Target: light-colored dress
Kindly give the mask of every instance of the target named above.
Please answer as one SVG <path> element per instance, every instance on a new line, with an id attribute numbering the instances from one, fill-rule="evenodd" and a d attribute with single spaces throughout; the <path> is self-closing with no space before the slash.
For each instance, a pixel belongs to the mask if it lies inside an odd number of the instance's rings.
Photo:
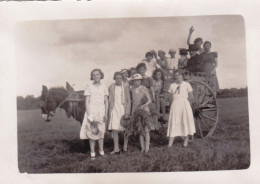
<path id="1" fill-rule="evenodd" d="M 123 81 L 123 85 L 129 89 L 130 87 L 130 85 L 129 80 L 125 80 L 127 81 Z"/>
<path id="2" fill-rule="evenodd" d="M 149 76 L 147 77 L 152 77 L 153 73 L 156 68 L 157 64 L 156 60 L 152 59 L 149 63 L 147 60 L 148 59 L 144 59 L 141 61 L 145 64 L 146 68 L 146 72 L 145 75 Z"/>
<path id="3" fill-rule="evenodd" d="M 172 102 L 170 111 L 167 135 L 169 137 L 183 136 L 192 135 L 196 132 L 195 127 L 193 113 L 190 104 L 188 100 L 188 92 L 192 92 L 192 88 L 190 84 L 187 82 L 183 81 L 181 84 L 173 83 L 170 87 L 168 92 L 172 94 L 173 96 L 173 102 Z"/>
<path id="4" fill-rule="evenodd" d="M 178 62 L 176 58 L 167 58 L 167 69 L 174 70 L 178 69 Z"/>
<path id="5" fill-rule="evenodd" d="M 100 122 L 97 125 L 99 131 L 97 135 L 93 134 L 90 127 L 91 123 L 88 119 L 87 113 L 85 113 L 84 118 L 80 132 L 80 139 L 88 139 L 97 140 L 103 138 L 104 138 L 105 128 L 105 123 L 103 120 L 105 113 L 105 104 L 104 102 L 105 96 L 108 96 L 108 91 L 107 87 L 103 84 L 102 83 L 98 86 L 97 86 L 92 83 L 91 83 L 89 84 L 88 84 L 85 90 L 84 95 L 90 97 L 90 102 L 89 106 L 90 116 L 94 119 L 92 120 Z"/>
<path id="6" fill-rule="evenodd" d="M 111 113 L 110 118 L 108 129 L 111 130 L 116 130 L 123 131 L 124 129 L 125 128 L 121 126 L 120 122 L 121 118 L 125 113 L 125 109 L 123 104 L 122 103 L 122 92 L 123 94 L 122 86 L 116 86 L 115 84 L 115 88 L 114 101 L 113 108 Z"/>

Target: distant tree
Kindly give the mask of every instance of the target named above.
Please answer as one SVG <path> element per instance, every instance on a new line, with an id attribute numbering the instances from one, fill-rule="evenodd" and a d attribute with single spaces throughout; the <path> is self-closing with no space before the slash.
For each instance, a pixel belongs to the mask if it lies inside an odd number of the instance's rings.
<path id="1" fill-rule="evenodd" d="M 25 98 L 21 96 L 17 96 L 17 109 L 19 110 L 23 110 L 36 109 L 40 108 L 40 97 L 36 98 L 32 95 L 27 95 Z"/>
<path id="2" fill-rule="evenodd" d="M 220 89 L 217 94 L 217 97 L 220 98 L 236 97 L 244 97 L 248 96 L 248 91 L 247 86 L 246 88 L 242 88 L 238 89 L 237 88 L 225 89 Z"/>

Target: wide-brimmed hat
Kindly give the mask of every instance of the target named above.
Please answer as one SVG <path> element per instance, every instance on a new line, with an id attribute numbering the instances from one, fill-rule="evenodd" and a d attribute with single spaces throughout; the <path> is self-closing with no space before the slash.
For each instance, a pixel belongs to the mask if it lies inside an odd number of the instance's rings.
<path id="1" fill-rule="evenodd" d="M 140 74 L 134 74 L 131 80 L 133 81 L 134 80 L 139 80 L 143 79 L 142 75 Z"/>
<path id="2" fill-rule="evenodd" d="M 131 118 L 129 117 L 130 118 L 125 118 L 123 115 L 120 120 L 120 122 L 121 126 L 126 127 L 130 122 Z"/>
<path id="3" fill-rule="evenodd" d="M 98 122 L 99 123 L 101 122 L 94 121 L 90 123 L 90 129 L 92 134 L 97 135 L 99 134 Z"/>

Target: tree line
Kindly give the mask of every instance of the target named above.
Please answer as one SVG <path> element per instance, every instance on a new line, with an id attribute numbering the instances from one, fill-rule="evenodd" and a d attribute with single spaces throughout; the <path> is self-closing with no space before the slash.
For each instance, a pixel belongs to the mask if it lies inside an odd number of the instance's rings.
<path id="1" fill-rule="evenodd" d="M 33 95 L 28 95 L 25 97 L 21 96 L 17 96 L 17 110 L 22 110 L 39 109 L 40 107 L 40 102 L 41 98 L 40 96 L 35 98 Z M 248 95 L 248 88 L 246 88 L 248 87 L 244 88 L 236 89 L 238 88 L 224 89 L 220 89 L 217 94 L 217 97 L 220 98 L 224 98 L 241 97 L 247 97 Z"/>

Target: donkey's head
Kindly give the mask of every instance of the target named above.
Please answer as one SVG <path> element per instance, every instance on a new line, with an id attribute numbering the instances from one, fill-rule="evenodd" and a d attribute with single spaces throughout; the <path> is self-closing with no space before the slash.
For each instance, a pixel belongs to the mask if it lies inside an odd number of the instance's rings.
<path id="1" fill-rule="evenodd" d="M 47 87 L 43 85 L 42 87 L 42 91 L 41 100 L 40 104 L 42 112 L 42 118 L 47 122 L 51 121 L 53 117 L 58 106 L 66 99 L 68 95 L 66 90 L 63 88 L 51 88 L 49 91 Z"/>

